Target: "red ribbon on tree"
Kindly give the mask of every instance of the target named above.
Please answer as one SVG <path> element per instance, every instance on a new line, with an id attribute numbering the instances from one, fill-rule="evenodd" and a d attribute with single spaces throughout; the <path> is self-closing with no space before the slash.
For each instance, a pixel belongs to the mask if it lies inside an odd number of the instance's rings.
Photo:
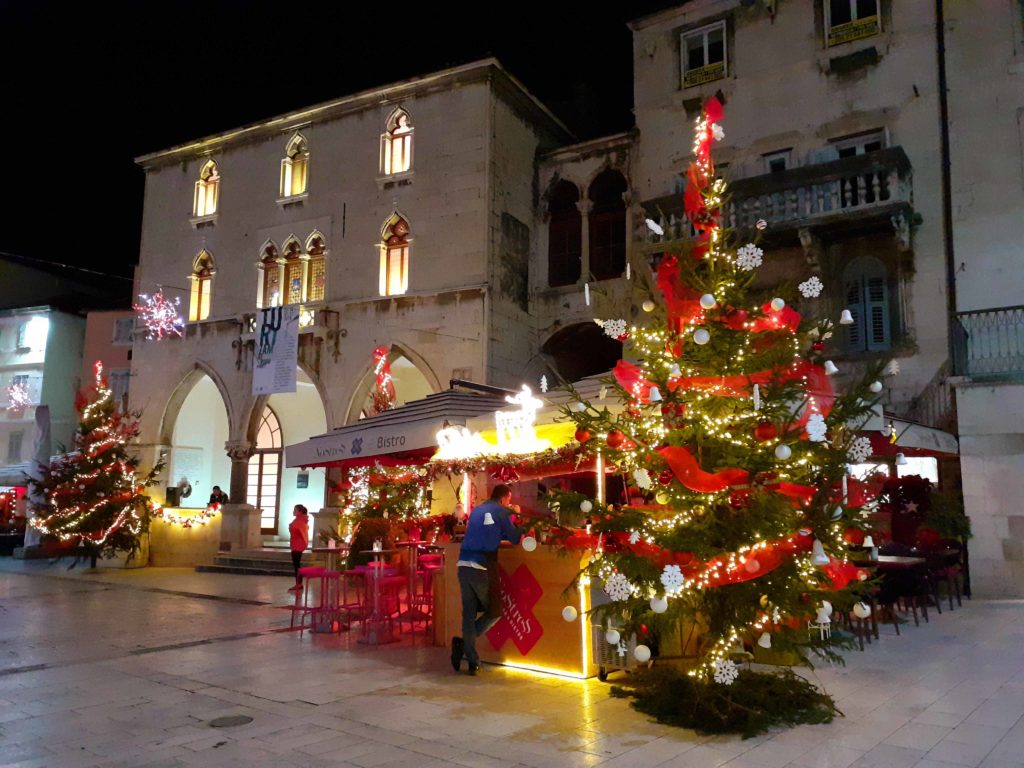
<path id="1" fill-rule="evenodd" d="M 681 483 L 691 490 L 704 493 L 710 493 L 724 490 L 730 486 L 743 484 L 749 481 L 749 473 L 745 470 L 734 468 L 727 468 L 714 473 L 703 471 L 687 447 L 681 446 L 665 446 L 657 451 L 665 460 L 672 472 Z"/>
<path id="2" fill-rule="evenodd" d="M 374 364 L 375 386 L 373 394 L 373 409 L 375 413 L 381 413 L 394 407 L 395 403 L 396 393 L 388 359 L 388 348 L 384 346 L 379 346 L 374 349 Z"/>

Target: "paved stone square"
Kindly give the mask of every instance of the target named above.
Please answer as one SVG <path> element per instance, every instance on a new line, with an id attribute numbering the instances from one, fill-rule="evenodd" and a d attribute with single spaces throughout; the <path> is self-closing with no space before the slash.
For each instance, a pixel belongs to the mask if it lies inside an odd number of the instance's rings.
<path id="1" fill-rule="evenodd" d="M 102 570 L 95 574 L 68 571 L 61 564 L 12 562 L 0 560 L 0 766 L 175 768 L 186 766 L 357 766 L 361 768 L 432 768 L 447 765 L 475 768 L 597 766 L 619 768 L 728 766 L 732 768 L 844 768 L 851 766 L 942 768 L 1024 766 L 1024 602 L 975 600 L 952 612 L 932 613 L 930 624 L 904 626 L 900 637 L 883 625 L 881 642 L 849 655 L 846 667 L 819 669 L 812 675 L 835 696 L 846 716 L 829 725 L 804 726 L 753 739 L 710 738 L 651 722 L 594 680 L 583 683 L 486 666 L 477 679 L 453 674 L 443 650 L 421 644 L 368 649 L 353 643 L 351 635 L 321 637 L 288 632 L 289 612 L 273 607 L 287 602 L 286 578 L 196 574 L 186 569 Z M 248 725 L 217 729 L 209 721 L 232 714 L 254 718 Z"/>

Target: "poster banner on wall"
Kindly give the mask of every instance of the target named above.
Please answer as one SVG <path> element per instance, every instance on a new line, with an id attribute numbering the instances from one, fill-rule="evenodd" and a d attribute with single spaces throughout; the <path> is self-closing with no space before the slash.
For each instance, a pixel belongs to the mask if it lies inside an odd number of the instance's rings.
<path id="1" fill-rule="evenodd" d="M 296 392 L 297 357 L 299 328 L 299 305 L 291 305 L 262 309 L 257 316 L 255 356 L 253 366 L 253 395 Z"/>

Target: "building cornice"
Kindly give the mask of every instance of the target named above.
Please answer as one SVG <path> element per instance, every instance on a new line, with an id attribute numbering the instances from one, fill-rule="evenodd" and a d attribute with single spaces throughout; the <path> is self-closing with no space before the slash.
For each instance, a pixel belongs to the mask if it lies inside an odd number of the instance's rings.
<path id="1" fill-rule="evenodd" d="M 632 147 L 637 135 L 637 130 L 633 129 L 628 131 L 581 142 L 557 148 L 544 153 L 541 157 L 543 161 L 563 160 L 566 156 L 577 154 L 584 154 L 597 151 Z"/>
<path id="2" fill-rule="evenodd" d="M 134 161 L 145 169 L 158 167 L 198 156 L 212 154 L 225 148 L 304 127 L 317 120 L 331 119 L 379 107 L 383 104 L 397 104 L 403 100 L 449 89 L 455 86 L 481 82 L 494 82 L 514 105 L 526 110 L 538 122 L 547 123 L 548 129 L 568 140 L 576 138 L 560 120 L 495 58 L 488 58 L 380 87 L 370 89 L 202 138 L 169 148 L 137 157 Z"/>

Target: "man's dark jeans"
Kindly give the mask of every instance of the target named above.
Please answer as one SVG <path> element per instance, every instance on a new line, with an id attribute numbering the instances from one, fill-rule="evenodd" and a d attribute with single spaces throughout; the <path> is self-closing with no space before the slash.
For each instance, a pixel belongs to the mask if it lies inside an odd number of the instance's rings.
<path id="1" fill-rule="evenodd" d="M 478 667 L 480 662 L 476 647 L 476 638 L 487 631 L 500 619 L 500 605 L 494 605 L 497 601 L 491 599 L 492 577 L 490 570 L 481 570 L 466 566 L 458 566 L 458 575 L 462 604 L 462 633 L 465 657 L 471 667 Z"/>

